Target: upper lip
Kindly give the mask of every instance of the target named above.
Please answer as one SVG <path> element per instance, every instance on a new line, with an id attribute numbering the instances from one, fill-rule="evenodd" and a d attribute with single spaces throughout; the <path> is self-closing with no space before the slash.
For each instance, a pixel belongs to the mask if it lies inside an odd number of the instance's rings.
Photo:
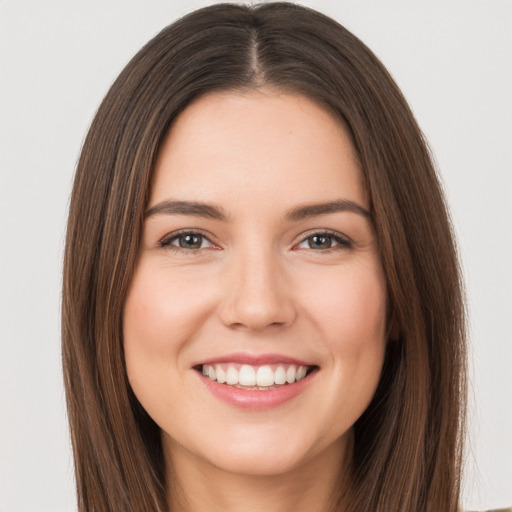
<path id="1" fill-rule="evenodd" d="M 247 364 L 253 366 L 258 366 L 283 363 L 286 364 L 302 366 L 315 366 L 314 363 L 302 360 L 292 357 L 276 353 L 260 354 L 239 353 L 232 353 L 206 359 L 198 361 L 192 364 L 192 367 L 203 365 L 210 365 L 218 363 L 232 363 Z"/>

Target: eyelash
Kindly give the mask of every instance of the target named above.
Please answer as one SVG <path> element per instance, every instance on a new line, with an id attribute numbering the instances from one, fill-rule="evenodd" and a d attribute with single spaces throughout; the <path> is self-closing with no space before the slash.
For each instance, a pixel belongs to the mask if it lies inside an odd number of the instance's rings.
<path id="1" fill-rule="evenodd" d="M 294 248 L 306 242 L 310 239 L 314 237 L 323 237 L 330 238 L 334 242 L 338 245 L 333 246 L 323 249 L 318 249 L 314 251 L 322 253 L 337 251 L 335 250 L 351 249 L 353 245 L 352 241 L 345 236 L 335 231 L 329 230 L 322 230 L 320 231 L 316 231 L 310 232 L 305 234 L 299 243 L 294 246 Z M 313 250 L 310 246 L 309 250 Z"/>
<path id="2" fill-rule="evenodd" d="M 204 233 L 200 231 L 194 230 L 181 230 L 183 231 L 174 232 L 166 236 L 158 242 L 160 247 L 169 249 L 173 251 L 183 253 L 189 255 L 197 254 L 199 251 L 205 248 L 189 249 L 177 246 L 172 244 L 173 240 L 178 240 L 180 236 L 186 235 L 199 237 L 203 240 L 207 240 L 214 248 L 218 248 L 214 243 L 210 241 L 209 237 Z"/>
<path id="3" fill-rule="evenodd" d="M 347 250 L 353 248 L 353 243 L 345 236 L 335 231 L 329 230 L 318 230 L 307 233 L 302 237 L 301 241 L 294 245 L 293 250 L 302 244 L 308 242 L 308 240 L 314 237 L 325 237 L 331 239 L 331 247 L 320 249 L 314 249 L 310 247 L 308 249 L 318 253 L 326 253 L 341 250 Z M 205 233 L 195 230 L 183 230 L 167 235 L 159 241 L 159 246 L 170 250 L 188 255 L 194 255 L 205 249 L 204 247 L 195 248 L 185 248 L 172 244 L 173 241 L 178 240 L 180 236 L 186 235 L 200 237 L 201 243 L 205 240 L 209 242 L 214 249 L 220 249 L 209 238 Z M 337 243 L 333 247 L 332 243 Z"/>

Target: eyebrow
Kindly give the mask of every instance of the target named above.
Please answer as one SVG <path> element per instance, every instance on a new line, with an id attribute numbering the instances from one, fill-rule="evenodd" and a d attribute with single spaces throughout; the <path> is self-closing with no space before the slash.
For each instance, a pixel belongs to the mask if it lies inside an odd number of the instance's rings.
<path id="1" fill-rule="evenodd" d="M 222 207 L 213 204 L 193 201 L 164 200 L 150 208 L 146 212 L 145 218 L 159 214 L 176 215 L 187 215 L 200 217 L 223 221 L 227 220 L 228 216 L 225 212 Z"/>
<path id="2" fill-rule="evenodd" d="M 223 208 L 215 204 L 193 201 L 165 200 L 148 209 L 145 216 L 148 217 L 160 214 L 173 215 L 185 215 L 194 216 L 223 221 L 228 220 L 228 216 Z M 351 200 L 342 199 L 323 203 L 317 203 L 296 207 L 288 211 L 285 216 L 289 221 L 298 221 L 317 216 L 341 212 L 351 212 L 361 215 L 370 220 L 372 219 L 371 213 L 361 205 Z"/>
<path id="3" fill-rule="evenodd" d="M 323 203 L 313 204 L 296 207 L 289 211 L 286 216 L 290 221 L 298 221 L 317 216 L 334 213 L 343 212 L 350 212 L 358 214 L 372 220 L 371 213 L 361 205 L 353 201 L 342 199 Z"/>

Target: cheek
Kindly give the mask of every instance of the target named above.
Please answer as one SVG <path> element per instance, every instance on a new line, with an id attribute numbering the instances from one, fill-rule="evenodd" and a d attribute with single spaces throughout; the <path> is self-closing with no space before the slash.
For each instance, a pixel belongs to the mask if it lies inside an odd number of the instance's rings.
<path id="1" fill-rule="evenodd" d="M 345 351 L 356 354 L 374 346 L 380 346 L 384 342 L 386 326 L 386 287 L 379 265 L 341 268 L 328 278 L 321 280 L 322 286 L 310 289 L 307 293 L 307 304 L 310 314 L 318 329 L 323 334 L 322 338 L 329 346 L 330 351 L 335 354 L 339 351 Z"/>
<path id="2" fill-rule="evenodd" d="M 164 353 L 172 348 L 169 344 L 170 334 L 169 327 L 172 323 L 172 305 L 159 283 L 145 277 L 145 272 L 138 271 L 133 280 L 125 305 L 123 330 L 127 365 L 131 359 L 130 355 L 136 353 L 150 358 L 152 352 L 156 355 Z"/>
<path id="3" fill-rule="evenodd" d="M 124 348 L 126 367 L 129 382 L 140 402 L 145 403 L 145 389 L 153 387 L 156 393 L 159 389 L 154 381 L 156 376 L 163 371 L 162 363 L 166 358 L 170 348 L 161 335 L 165 331 L 161 316 L 163 302 L 157 287 L 153 286 L 144 279 L 139 269 L 136 273 L 132 282 L 125 306 L 123 322 L 123 328 Z"/>
<path id="4" fill-rule="evenodd" d="M 192 335 L 199 328 L 208 309 L 210 300 L 204 286 L 200 289 L 200 279 L 190 279 L 190 275 L 182 276 L 178 271 L 171 272 L 167 269 L 142 261 L 139 266 L 134 276 L 125 306 L 123 331 L 125 339 L 125 348 L 126 352 L 138 350 L 146 352 L 148 356 L 153 353 L 157 356 L 168 355 L 178 350 L 183 341 Z"/>
<path id="5" fill-rule="evenodd" d="M 186 348 L 198 335 L 210 316 L 217 300 L 215 292 L 217 285 L 200 272 L 183 271 L 178 268 L 170 268 L 164 263 L 156 262 L 149 257 L 140 261 L 132 281 L 125 305 L 123 323 L 124 351 L 128 379 L 135 394 L 143 406 L 154 419 L 159 418 L 167 403 L 179 403 L 180 397 L 174 392 L 186 385 L 185 381 L 188 367 L 183 355 Z"/>
<path id="6" fill-rule="evenodd" d="M 332 436 L 351 427 L 367 407 L 372 399 L 380 379 L 386 344 L 386 303 L 387 297 L 385 284 L 379 265 L 337 270 L 338 275 L 326 280 L 321 293 L 317 290 L 309 295 L 310 317 L 315 324 L 319 338 L 328 354 L 328 362 L 325 369 L 329 379 L 329 385 L 326 393 L 330 398 L 329 420 L 324 423 L 331 425 Z"/>
<path id="7" fill-rule="evenodd" d="M 124 350 L 128 378 L 133 390 L 140 401 L 151 410 L 151 403 L 168 400 L 160 383 L 176 378 L 180 375 L 175 369 L 183 339 L 188 336 L 193 322 L 184 312 L 184 303 L 190 304 L 191 297 L 183 297 L 184 290 L 177 289 L 174 284 L 165 279 L 165 275 L 154 266 L 147 264 L 142 260 L 139 264 L 132 281 L 125 305 L 123 323 Z"/>

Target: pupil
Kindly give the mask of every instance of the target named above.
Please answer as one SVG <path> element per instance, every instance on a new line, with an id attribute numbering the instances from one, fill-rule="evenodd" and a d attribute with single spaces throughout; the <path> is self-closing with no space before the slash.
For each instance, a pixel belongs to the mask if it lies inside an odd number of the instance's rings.
<path id="1" fill-rule="evenodd" d="M 180 247 L 189 249 L 192 248 L 200 248 L 201 246 L 202 239 L 201 235 L 190 234 L 180 235 L 179 241 Z"/>
<path id="2" fill-rule="evenodd" d="M 311 237 L 310 236 L 309 243 L 310 248 L 314 248 L 327 249 L 331 247 L 331 242 L 332 244 L 331 238 L 330 236 L 320 235 L 315 235 Z"/>

